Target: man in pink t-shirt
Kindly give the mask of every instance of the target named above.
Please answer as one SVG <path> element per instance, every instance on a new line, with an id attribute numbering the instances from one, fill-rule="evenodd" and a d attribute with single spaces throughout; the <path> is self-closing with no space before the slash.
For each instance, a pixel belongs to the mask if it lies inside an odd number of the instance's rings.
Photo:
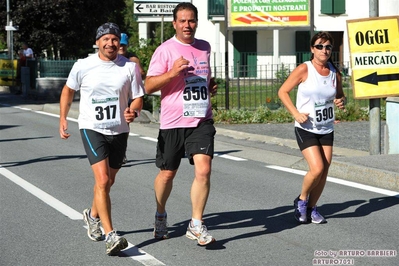
<path id="1" fill-rule="evenodd" d="M 206 245 L 215 241 L 208 231 L 202 219 L 210 188 L 211 165 L 214 151 L 214 136 L 216 132 L 213 122 L 210 98 L 212 94 L 216 92 L 217 86 L 211 77 L 210 62 L 210 46 L 208 42 L 194 38 L 198 20 L 198 12 L 196 7 L 190 3 L 179 3 L 173 11 L 173 23 L 176 33 L 174 37 L 168 40 L 158 47 L 152 57 L 147 74 L 145 85 L 146 93 L 150 94 L 161 90 L 161 103 L 160 126 L 157 145 L 156 164 L 160 171 L 155 180 L 154 185 L 157 207 L 155 218 L 154 237 L 158 239 L 168 239 L 167 218 L 165 206 L 172 189 L 173 180 L 177 172 L 182 157 L 186 154 L 190 162 L 194 166 L 195 176 L 191 189 L 192 217 L 187 229 L 186 236 L 191 239 L 198 241 L 198 245 Z"/>

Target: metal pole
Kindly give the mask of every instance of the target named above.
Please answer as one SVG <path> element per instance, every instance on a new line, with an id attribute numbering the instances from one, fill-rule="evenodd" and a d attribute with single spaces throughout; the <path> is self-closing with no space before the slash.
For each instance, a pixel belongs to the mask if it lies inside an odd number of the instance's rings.
<path id="1" fill-rule="evenodd" d="M 11 36 L 10 31 L 7 31 L 7 45 L 8 57 L 10 60 L 11 56 L 11 52 L 10 47 L 11 47 L 10 43 L 11 39 L 10 34 Z M 6 0 L 7 16 L 7 26 L 9 26 L 10 18 L 10 9 L 9 0 Z"/>
<path id="2" fill-rule="evenodd" d="M 370 137 L 370 155 L 376 155 L 381 154 L 381 128 L 380 105 L 380 98 L 375 99 L 369 99 L 369 115 Z M 369 17 L 378 17 L 379 14 L 378 9 L 378 0 L 369 0 Z"/>
<path id="3" fill-rule="evenodd" d="M 229 37 L 228 22 L 228 9 L 227 4 L 228 6 L 228 0 L 226 0 L 225 3 L 225 12 L 224 10 L 225 16 L 225 109 L 228 110 L 229 110 L 229 71 L 228 52 L 228 41 Z"/>
<path id="4" fill-rule="evenodd" d="M 310 38 L 312 38 L 314 34 L 314 0 L 310 0 L 310 8 L 309 12 L 310 16 Z"/>
<path id="5" fill-rule="evenodd" d="M 161 43 L 163 43 L 164 35 L 164 15 L 162 15 L 161 18 Z"/>

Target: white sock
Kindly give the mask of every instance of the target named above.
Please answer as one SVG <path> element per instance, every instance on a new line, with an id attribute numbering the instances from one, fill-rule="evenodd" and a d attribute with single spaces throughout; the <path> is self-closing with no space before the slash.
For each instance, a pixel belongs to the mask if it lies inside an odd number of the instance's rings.
<path id="1" fill-rule="evenodd" d="M 202 220 L 200 220 L 192 218 L 192 224 L 194 227 L 197 226 L 201 226 L 202 224 Z"/>
<path id="2" fill-rule="evenodd" d="M 114 232 L 112 231 L 111 231 L 107 234 L 106 235 L 105 240 L 106 242 L 109 238 L 110 237 L 110 233 Z"/>
<path id="3" fill-rule="evenodd" d="M 91 208 L 89 211 L 89 218 L 94 221 L 98 220 L 100 218 L 93 217 L 91 214 Z"/>

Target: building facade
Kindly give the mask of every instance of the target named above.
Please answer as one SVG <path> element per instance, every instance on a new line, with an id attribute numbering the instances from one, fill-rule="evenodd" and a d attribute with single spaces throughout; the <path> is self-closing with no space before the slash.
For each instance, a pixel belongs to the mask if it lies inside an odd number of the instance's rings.
<path id="1" fill-rule="evenodd" d="M 310 39 L 312 34 L 319 31 L 328 31 L 334 36 L 335 42 L 332 59 L 350 74 L 350 54 L 347 30 L 347 20 L 370 18 L 370 9 L 380 17 L 391 16 L 399 16 L 399 5 L 398 0 L 277 0 L 193 0 L 191 1 L 198 9 L 199 22 L 196 37 L 210 42 L 212 49 L 211 65 L 219 73 L 223 73 L 226 65 L 229 69 L 230 76 L 253 77 L 259 78 L 263 76 L 268 66 L 279 65 L 283 64 L 292 68 L 310 58 Z M 303 4 L 308 5 L 309 22 L 308 26 L 296 26 L 295 24 L 286 26 L 280 24 L 263 26 L 250 26 L 232 27 L 230 19 L 233 5 L 241 5 L 245 9 L 247 18 L 253 19 L 258 14 L 259 8 L 263 6 L 284 5 L 292 7 L 293 3 L 299 7 Z M 140 38 L 149 39 L 150 24 L 155 22 L 170 23 L 173 19 L 171 14 L 155 14 L 147 16 L 138 16 Z M 170 0 L 159 0 L 154 2 L 175 3 L 188 1 Z M 140 0 L 134 3 L 147 2 L 153 2 Z"/>

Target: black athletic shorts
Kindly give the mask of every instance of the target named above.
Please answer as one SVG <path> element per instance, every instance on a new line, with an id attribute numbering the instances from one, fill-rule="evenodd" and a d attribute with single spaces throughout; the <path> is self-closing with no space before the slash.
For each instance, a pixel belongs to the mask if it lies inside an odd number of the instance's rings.
<path id="1" fill-rule="evenodd" d="M 334 130 L 330 133 L 326 134 L 316 134 L 302 129 L 297 127 L 295 127 L 295 134 L 297 141 L 299 147 L 301 151 L 311 146 L 333 146 L 334 136 Z"/>
<path id="2" fill-rule="evenodd" d="M 86 129 L 80 129 L 83 144 L 89 161 L 91 165 L 99 162 L 109 157 L 109 166 L 114 169 L 120 169 L 125 155 L 127 144 L 128 133 L 124 133 L 117 135 L 105 135 L 92 130 Z"/>
<path id="3" fill-rule="evenodd" d="M 208 120 L 201 122 L 196 128 L 180 128 L 159 130 L 156 158 L 156 166 L 163 170 L 177 170 L 180 164 L 182 158 L 187 154 L 190 164 L 194 165 L 193 155 L 198 154 L 206 154 L 213 158 L 214 152 L 214 137 L 216 133 L 216 130 L 213 124 L 214 120 Z"/>

